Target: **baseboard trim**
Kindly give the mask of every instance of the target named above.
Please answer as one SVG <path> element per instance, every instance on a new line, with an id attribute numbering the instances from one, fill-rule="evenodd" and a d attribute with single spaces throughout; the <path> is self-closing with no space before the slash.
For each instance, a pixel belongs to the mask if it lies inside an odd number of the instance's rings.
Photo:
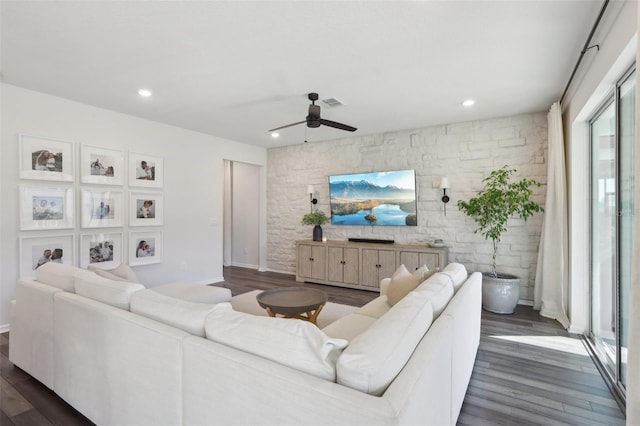
<path id="1" fill-rule="evenodd" d="M 269 268 L 263 268 L 263 270 L 259 272 L 271 272 L 283 274 L 288 275 L 296 275 L 296 273 L 294 272 L 289 271 L 285 271 Z"/>
<path id="2" fill-rule="evenodd" d="M 231 266 L 239 267 L 257 270 L 259 269 L 259 266 L 257 265 L 241 263 L 234 262 Z"/>

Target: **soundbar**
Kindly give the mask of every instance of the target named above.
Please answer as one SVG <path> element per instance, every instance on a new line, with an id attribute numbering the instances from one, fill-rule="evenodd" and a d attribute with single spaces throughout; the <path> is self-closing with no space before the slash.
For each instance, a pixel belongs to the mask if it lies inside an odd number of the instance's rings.
<path id="1" fill-rule="evenodd" d="M 379 239 L 359 238 L 348 238 L 349 243 L 350 242 L 369 243 L 390 244 L 394 244 L 395 241 L 392 238 L 391 240 L 385 239 Z"/>

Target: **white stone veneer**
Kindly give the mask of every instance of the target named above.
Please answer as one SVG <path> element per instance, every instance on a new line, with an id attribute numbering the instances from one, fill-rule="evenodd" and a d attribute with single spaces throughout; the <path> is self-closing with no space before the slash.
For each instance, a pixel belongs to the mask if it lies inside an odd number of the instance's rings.
<path id="1" fill-rule="evenodd" d="M 546 185 L 547 131 L 546 113 L 534 113 L 494 119 L 443 125 L 367 136 L 354 136 L 343 139 L 324 142 L 314 142 L 268 150 L 267 169 L 267 265 L 270 270 L 295 274 L 296 260 L 294 241 L 311 238 L 311 227 L 300 224 L 302 216 L 309 211 L 308 185 L 314 185 L 318 196 L 318 208 L 329 214 L 328 176 L 364 172 L 412 169 L 416 170 L 416 182 L 418 210 L 418 227 L 378 226 L 323 226 L 325 236 L 332 240 L 345 240 L 350 237 L 385 238 L 401 243 L 423 243 L 441 237 L 449 247 L 449 260 L 463 263 L 469 271 L 489 271 L 492 244 L 473 232 L 476 223 L 462 214 L 455 205 L 459 199 L 467 200 L 483 187 L 482 180 L 492 170 L 506 164 L 518 169 L 518 176 L 536 179 L 544 185 L 535 189 L 535 200 L 544 204 Z M 508 231 L 503 236 L 498 253 L 498 270 L 522 277 L 521 301 L 532 301 L 538 249 L 543 214 L 537 214 L 526 222 L 511 218 Z M 447 206 L 447 216 L 443 213 L 442 192 L 438 187 L 442 176 L 448 177 L 451 187 L 447 192 L 451 199 Z"/>

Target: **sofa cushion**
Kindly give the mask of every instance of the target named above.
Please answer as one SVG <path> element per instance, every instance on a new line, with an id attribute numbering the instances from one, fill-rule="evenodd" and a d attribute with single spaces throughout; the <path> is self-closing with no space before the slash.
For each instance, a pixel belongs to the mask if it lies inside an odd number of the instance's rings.
<path id="1" fill-rule="evenodd" d="M 124 281 L 138 283 L 139 281 L 136 275 L 132 269 L 126 263 L 121 263 L 119 266 L 113 269 L 103 269 L 93 265 L 89 265 L 88 269 L 105 278 L 111 279 L 117 281 Z"/>
<path id="2" fill-rule="evenodd" d="M 422 281 L 421 278 L 421 274 L 417 275 L 413 275 L 405 269 L 406 272 L 400 271 L 396 271 L 390 282 L 386 293 L 387 299 L 390 305 L 394 305 L 398 302 L 411 291 L 415 289 Z"/>
<path id="3" fill-rule="evenodd" d="M 229 302 L 232 296 L 231 291 L 227 288 L 198 284 L 191 282 L 176 282 L 152 287 L 150 289 L 161 294 L 189 302 L 207 303 L 211 304 L 225 302 Z"/>
<path id="4" fill-rule="evenodd" d="M 451 262 L 440 272 L 447 275 L 451 279 L 455 293 L 468 278 L 468 273 L 464 265 L 459 263 Z"/>
<path id="5" fill-rule="evenodd" d="M 368 316 L 377 319 L 386 313 L 391 309 L 391 305 L 388 301 L 386 295 L 381 295 L 360 308 L 356 313 Z"/>
<path id="6" fill-rule="evenodd" d="M 313 324 L 306 321 L 291 319 L 257 316 L 234 311 L 229 303 L 220 303 L 215 306 L 207 317 L 205 327 L 207 339 L 253 354 L 310 374 L 326 380 L 335 381 L 335 364 L 336 360 L 348 342 L 342 339 L 330 338 Z"/>
<path id="7" fill-rule="evenodd" d="M 47 262 L 36 269 L 36 281 L 45 284 L 53 286 L 68 292 L 74 292 L 74 275 L 83 270 L 81 269 L 70 265 L 53 262 Z"/>
<path id="8" fill-rule="evenodd" d="M 414 350 L 430 326 L 433 318 L 432 308 L 426 294 L 421 294 L 414 291 L 410 293 L 396 304 L 385 314 L 360 335 L 351 341 L 349 345 L 339 357 L 336 366 L 338 383 L 372 395 L 382 395 L 386 389 L 402 369 L 412 354 Z"/>
<path id="9" fill-rule="evenodd" d="M 423 293 L 427 295 L 432 305 L 434 318 L 437 318 L 444 310 L 453 296 L 454 292 L 452 283 L 448 275 L 440 273 L 436 273 L 415 289 L 415 292 Z"/>
<path id="10" fill-rule="evenodd" d="M 137 291 L 143 290 L 145 287 L 138 283 L 134 283 L 110 280 L 87 270 L 84 270 L 77 273 L 74 278 L 74 285 L 76 294 L 123 309 L 129 310 L 131 295 Z"/>
<path id="11" fill-rule="evenodd" d="M 130 307 L 131 312 L 156 320 L 163 323 L 180 329 L 196 336 L 205 337 L 205 321 L 206 317 L 211 311 L 214 305 L 213 304 L 190 302 L 179 299 L 159 293 L 151 289 L 137 291 L 131 296 Z"/>
<path id="12" fill-rule="evenodd" d="M 377 318 L 357 313 L 353 313 L 337 320 L 322 329 L 322 330 L 328 337 L 343 339 L 350 341 L 359 335 L 371 326 L 377 319 Z"/>

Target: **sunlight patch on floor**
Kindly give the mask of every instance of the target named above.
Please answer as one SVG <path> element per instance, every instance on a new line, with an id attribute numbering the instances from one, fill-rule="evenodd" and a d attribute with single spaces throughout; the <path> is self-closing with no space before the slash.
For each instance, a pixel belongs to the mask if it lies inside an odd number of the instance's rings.
<path id="1" fill-rule="evenodd" d="M 491 338 L 494 338 L 519 343 L 570 353 L 580 355 L 588 356 L 588 354 L 580 339 L 561 336 L 509 336 L 503 335 L 501 336 L 495 335 Z"/>

